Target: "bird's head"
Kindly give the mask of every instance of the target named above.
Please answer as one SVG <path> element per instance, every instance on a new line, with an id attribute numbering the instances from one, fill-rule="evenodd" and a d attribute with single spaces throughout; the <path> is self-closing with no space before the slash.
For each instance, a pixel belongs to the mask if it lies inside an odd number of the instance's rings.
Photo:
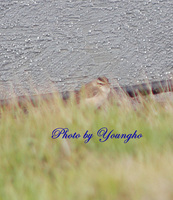
<path id="1" fill-rule="evenodd" d="M 101 90 L 105 93 L 109 93 L 110 91 L 110 85 L 109 80 L 105 77 L 98 77 L 96 80 L 96 84 L 98 88 L 99 86 L 100 90 Z"/>

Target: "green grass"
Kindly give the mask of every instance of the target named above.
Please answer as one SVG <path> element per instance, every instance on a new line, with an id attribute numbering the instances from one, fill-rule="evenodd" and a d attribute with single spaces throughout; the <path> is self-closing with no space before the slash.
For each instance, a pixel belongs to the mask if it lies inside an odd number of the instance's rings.
<path id="1" fill-rule="evenodd" d="M 29 106 L 27 114 L 23 113 L 22 109 L 1 109 L 0 124 L 0 199 L 7 200 L 30 199 L 35 200 L 62 199 L 60 200 L 73 199 L 92 199 L 97 200 L 121 199 L 125 200 L 134 199 L 173 199 L 173 110 L 173 104 L 168 103 L 166 108 L 150 100 L 146 103 L 145 99 L 135 111 L 126 101 L 119 107 L 115 104 L 96 110 L 92 107 L 79 106 L 72 102 L 66 105 L 56 98 L 54 102 L 48 104 L 42 103 L 36 108 Z M 107 127 L 109 132 L 113 129 L 115 134 L 130 134 L 137 130 L 143 137 L 139 139 L 130 139 L 128 143 L 124 143 L 124 139 L 109 139 L 104 142 L 100 142 L 96 132 L 103 127 Z M 68 128 L 70 133 L 79 133 L 82 137 L 87 130 L 94 135 L 86 145 L 83 138 L 75 139 L 51 139 L 52 131 L 59 127 L 64 128 Z M 70 147 L 70 154 L 68 154 L 68 144 Z"/>

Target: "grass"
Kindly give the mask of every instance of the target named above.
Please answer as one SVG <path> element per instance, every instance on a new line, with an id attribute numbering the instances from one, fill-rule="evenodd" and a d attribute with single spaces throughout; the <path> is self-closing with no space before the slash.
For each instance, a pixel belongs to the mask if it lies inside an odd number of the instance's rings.
<path id="1" fill-rule="evenodd" d="M 21 108 L 1 109 L 0 128 L 0 199 L 7 200 L 29 199 L 36 200 L 59 199 L 63 200 L 70 199 L 108 199 L 134 199 L 173 199 L 173 137 L 173 104 L 168 102 L 166 108 L 158 104 L 152 100 L 147 101 L 143 100 L 140 106 L 134 110 L 128 101 L 123 101 L 119 107 L 114 104 L 98 110 L 92 107 L 78 106 L 72 101 L 65 105 L 56 97 L 54 102 L 50 103 L 41 102 L 36 108 L 28 104 L 28 114 L 24 113 Z M 138 134 L 142 134 L 143 137 L 139 139 L 130 139 L 126 144 L 123 139 L 108 139 L 104 142 L 100 142 L 97 134 L 98 130 L 103 127 L 107 127 L 108 131 L 114 130 L 113 133 L 118 134 L 133 134 L 136 129 Z M 52 139 L 52 130 L 60 128 L 69 128 L 69 133 L 77 133 L 83 136 L 86 131 L 93 136 L 87 144 L 84 143 L 84 139 L 81 137 L 77 139 L 61 139 L 63 138 Z"/>

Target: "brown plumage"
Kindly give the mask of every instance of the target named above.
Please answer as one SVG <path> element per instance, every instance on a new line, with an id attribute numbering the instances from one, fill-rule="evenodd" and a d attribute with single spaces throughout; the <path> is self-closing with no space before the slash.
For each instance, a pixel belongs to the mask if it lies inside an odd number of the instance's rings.
<path id="1" fill-rule="evenodd" d="M 100 107 L 107 99 L 110 92 L 110 85 L 109 80 L 105 77 L 100 77 L 88 83 L 81 88 L 80 93 L 81 94 L 83 94 L 85 103 L 88 105 L 91 104 L 95 105 L 96 107 Z"/>

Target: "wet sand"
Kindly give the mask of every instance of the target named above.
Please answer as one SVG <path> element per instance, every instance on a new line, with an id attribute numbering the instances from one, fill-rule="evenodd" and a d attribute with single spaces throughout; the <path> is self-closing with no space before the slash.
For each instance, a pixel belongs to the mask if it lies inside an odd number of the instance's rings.
<path id="1" fill-rule="evenodd" d="M 173 4 L 172 0 L 164 1 L 151 1 L 147 0 L 141 1 L 136 0 L 132 1 L 119 1 L 109 0 L 105 2 L 100 0 L 90 1 L 76 0 L 72 1 L 68 0 L 60 1 L 28 0 L 20 1 L 0 1 L 0 99 L 29 94 L 46 93 L 57 90 L 61 92 L 68 90 L 76 90 L 82 85 L 101 75 L 109 78 L 111 83 L 115 86 L 118 84 L 125 85 L 130 85 L 147 81 L 162 80 L 172 77 L 173 67 L 173 53 L 172 49 L 173 25 Z"/>

